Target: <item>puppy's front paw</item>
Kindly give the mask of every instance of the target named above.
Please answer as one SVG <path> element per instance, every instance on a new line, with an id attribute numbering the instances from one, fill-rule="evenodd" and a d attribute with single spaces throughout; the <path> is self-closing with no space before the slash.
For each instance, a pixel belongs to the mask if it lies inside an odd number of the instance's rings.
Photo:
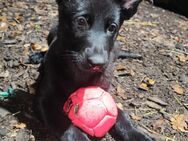
<path id="1" fill-rule="evenodd" d="M 129 131 L 128 134 L 128 140 L 125 141 L 155 141 L 155 139 L 152 139 L 147 135 L 136 130 L 137 129 L 133 129 Z"/>

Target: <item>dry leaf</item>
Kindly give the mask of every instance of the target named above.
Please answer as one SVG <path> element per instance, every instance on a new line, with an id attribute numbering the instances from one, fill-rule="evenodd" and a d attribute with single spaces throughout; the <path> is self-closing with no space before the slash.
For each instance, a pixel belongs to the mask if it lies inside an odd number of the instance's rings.
<path id="1" fill-rule="evenodd" d="M 178 37 L 175 37 L 175 40 L 180 43 L 184 42 L 183 41 L 183 39 Z"/>
<path id="2" fill-rule="evenodd" d="M 145 83 L 149 86 L 153 86 L 155 84 L 155 80 L 148 77 L 145 77 L 143 81 Z"/>
<path id="3" fill-rule="evenodd" d="M 139 89 L 143 90 L 148 91 L 149 89 L 147 84 L 142 82 L 139 86 Z"/>
<path id="4" fill-rule="evenodd" d="M 188 61 L 188 55 L 182 54 L 177 56 L 180 62 L 184 62 Z"/>
<path id="5" fill-rule="evenodd" d="M 40 44 L 36 43 L 31 43 L 31 46 L 34 51 L 40 51 L 42 47 Z"/>
<path id="6" fill-rule="evenodd" d="M 125 42 L 125 37 L 124 36 L 118 35 L 117 40 L 123 42 Z"/>
<path id="7" fill-rule="evenodd" d="M 46 47 L 42 47 L 40 51 L 42 52 L 46 52 L 50 49 L 49 48 L 47 45 Z"/>
<path id="8" fill-rule="evenodd" d="M 178 84 L 174 84 L 176 85 L 172 85 L 173 90 L 178 94 L 182 95 L 183 93 L 184 95 L 184 89 Z"/>
<path id="9" fill-rule="evenodd" d="M 120 64 L 114 68 L 118 71 L 122 71 L 126 70 L 126 67 L 122 64 Z"/>
<path id="10" fill-rule="evenodd" d="M 19 123 L 13 126 L 16 128 L 19 129 L 24 129 L 26 126 L 26 124 L 22 123 Z"/>
<path id="11" fill-rule="evenodd" d="M 186 115 L 182 114 L 178 115 L 176 115 L 169 120 L 171 120 L 172 128 L 178 130 L 182 132 L 188 132 L 188 126 L 186 122 L 188 122 L 188 117 Z"/>

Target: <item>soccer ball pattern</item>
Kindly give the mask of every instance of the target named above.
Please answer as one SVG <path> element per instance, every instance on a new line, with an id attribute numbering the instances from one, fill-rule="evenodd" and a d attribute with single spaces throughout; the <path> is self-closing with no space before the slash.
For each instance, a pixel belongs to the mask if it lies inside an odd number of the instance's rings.
<path id="1" fill-rule="evenodd" d="M 117 107 L 115 102 L 110 94 L 99 87 L 95 86 L 89 86 L 91 87 L 81 88 L 79 89 L 72 94 L 71 95 L 65 104 L 63 108 L 74 125 L 78 127 L 84 131 L 88 134 L 92 136 L 101 137 L 105 135 L 110 129 L 114 124 L 116 122 L 117 114 Z"/>

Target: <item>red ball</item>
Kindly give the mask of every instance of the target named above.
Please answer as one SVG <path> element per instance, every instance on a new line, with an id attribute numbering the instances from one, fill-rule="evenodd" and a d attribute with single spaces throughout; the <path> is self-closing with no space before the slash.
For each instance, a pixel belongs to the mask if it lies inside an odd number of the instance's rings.
<path id="1" fill-rule="evenodd" d="M 91 87 L 81 88 L 79 89 L 72 94 L 66 102 L 63 108 L 74 125 L 78 127 L 84 131 L 88 134 L 92 136 L 101 137 L 105 135 L 115 123 L 116 121 L 118 112 L 117 111 L 117 107 L 115 102 L 110 94 L 99 87 L 95 86 L 89 86 Z"/>

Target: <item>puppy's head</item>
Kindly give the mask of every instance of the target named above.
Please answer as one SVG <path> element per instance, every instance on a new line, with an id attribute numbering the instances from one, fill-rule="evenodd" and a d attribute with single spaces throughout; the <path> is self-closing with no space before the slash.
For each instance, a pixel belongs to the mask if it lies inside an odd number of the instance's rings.
<path id="1" fill-rule="evenodd" d="M 114 47 L 114 43 L 120 27 L 124 20 L 128 19 L 134 15 L 137 9 L 137 7 L 141 0 L 56 0 L 58 4 L 59 16 L 58 37 L 62 43 L 61 50 L 65 55 L 69 55 L 70 60 L 75 63 L 78 68 L 83 71 L 94 72 L 102 72 L 108 64 L 110 59 L 110 55 Z"/>

